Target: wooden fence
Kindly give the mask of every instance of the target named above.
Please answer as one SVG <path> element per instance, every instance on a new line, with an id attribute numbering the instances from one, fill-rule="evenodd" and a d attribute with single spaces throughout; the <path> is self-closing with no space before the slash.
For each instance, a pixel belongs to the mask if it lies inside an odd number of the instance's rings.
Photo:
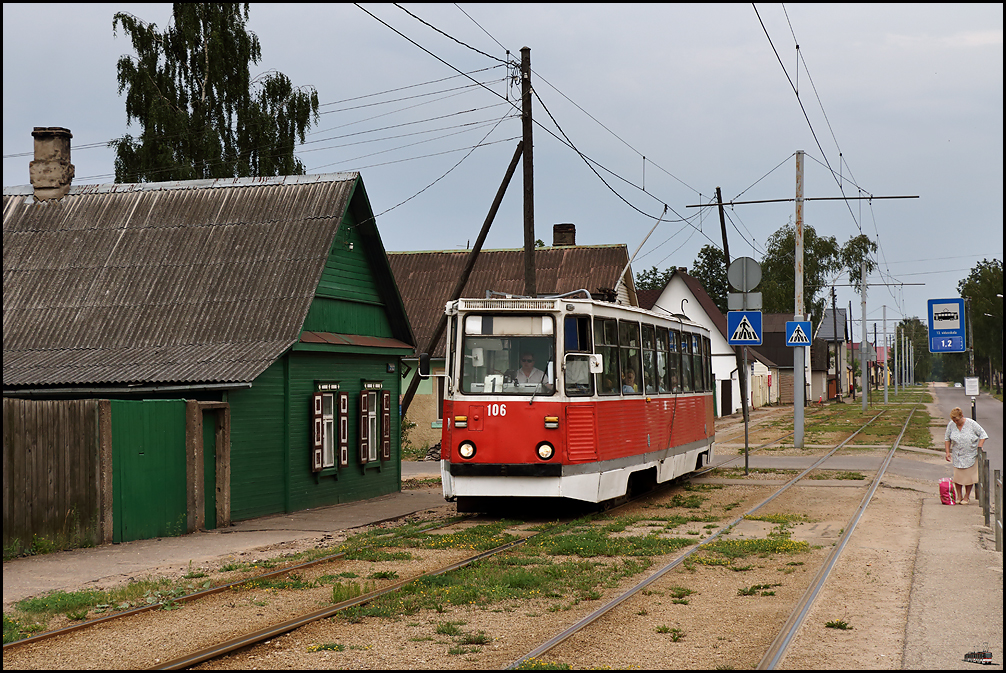
<path id="1" fill-rule="evenodd" d="M 111 529 L 105 522 L 111 520 L 111 434 L 109 402 L 98 400 L 32 400 L 3 398 L 3 541 L 5 556 L 31 548 L 36 538 L 60 547 L 92 545 L 110 541 Z"/>

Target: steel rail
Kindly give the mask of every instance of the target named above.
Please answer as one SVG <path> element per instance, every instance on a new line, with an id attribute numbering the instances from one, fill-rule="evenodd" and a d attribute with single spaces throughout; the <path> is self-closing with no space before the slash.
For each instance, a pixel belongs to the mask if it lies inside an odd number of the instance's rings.
<path id="1" fill-rule="evenodd" d="M 877 414 L 822 457 L 782 486 L 773 494 L 712 534 L 711 536 L 632 587 L 621 595 L 597 609 L 537 648 L 507 666 L 504 670 L 513 670 L 528 660 L 540 656 L 577 632 L 581 630 L 679 565 L 702 548 L 730 530 L 746 517 L 765 506 L 787 490 L 807 474 L 818 467 L 872 423 L 887 410 Z"/>
<path id="2" fill-rule="evenodd" d="M 528 537 L 513 541 L 442 568 L 406 579 L 383 588 L 336 604 L 257 631 L 236 637 L 224 642 L 160 664 L 147 670 L 178 670 L 190 667 L 224 655 L 241 648 L 267 640 L 286 633 L 318 620 L 333 616 L 341 610 L 366 603 L 420 579 L 439 575 L 462 568 L 475 562 L 502 552 L 523 543 L 539 534 L 537 533 Z"/>
<path id="3" fill-rule="evenodd" d="M 36 634 L 26 638 L 3 644 L 3 651 L 34 643 L 115 620 L 132 616 L 164 607 L 170 604 L 183 603 L 201 599 L 256 580 L 271 578 L 314 566 L 336 561 L 345 556 L 346 552 L 338 552 L 320 558 L 209 588 L 166 600 L 113 613 L 57 629 Z M 471 519 L 469 515 L 415 530 L 417 534 L 454 524 L 461 520 Z M 374 525 L 383 522 L 379 521 L 368 525 Z"/>
<path id="4" fill-rule="evenodd" d="M 162 663 L 148 670 L 180 670 L 220 657 L 233 651 L 265 641 L 296 629 L 318 620 L 330 617 L 342 610 L 369 602 L 385 594 L 389 593 L 425 577 L 432 577 L 459 569 L 478 561 L 508 550 L 552 530 L 548 529 L 508 543 L 442 568 L 406 579 L 373 592 L 300 616 L 279 624 L 236 637 L 223 643 Z M 609 511 L 615 511 L 641 498 L 652 494 L 652 492 L 628 500 Z"/>
<path id="5" fill-rule="evenodd" d="M 871 501 L 893 457 L 917 407 L 911 410 L 898 437 L 875 475 L 873 483 L 845 528 L 840 540 L 834 547 L 815 577 L 757 667 L 758 670 L 774 670 L 784 656 L 788 648 L 825 583 Z"/>

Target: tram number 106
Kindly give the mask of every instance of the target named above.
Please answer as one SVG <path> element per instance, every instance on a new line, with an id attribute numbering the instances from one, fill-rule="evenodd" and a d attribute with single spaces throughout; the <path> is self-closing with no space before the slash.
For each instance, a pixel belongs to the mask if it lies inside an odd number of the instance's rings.
<path id="1" fill-rule="evenodd" d="M 506 415 L 506 404 L 491 404 L 487 406 L 487 415 L 490 416 L 501 416 L 501 417 Z"/>

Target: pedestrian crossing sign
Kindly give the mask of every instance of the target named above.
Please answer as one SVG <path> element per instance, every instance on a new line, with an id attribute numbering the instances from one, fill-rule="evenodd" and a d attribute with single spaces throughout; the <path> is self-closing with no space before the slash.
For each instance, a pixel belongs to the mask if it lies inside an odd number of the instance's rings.
<path id="1" fill-rule="evenodd" d="M 733 345 L 762 345 L 762 311 L 729 311 L 727 315 L 727 324 L 728 344 Z"/>
<path id="2" fill-rule="evenodd" d="M 811 321 L 788 321 L 786 324 L 786 345 L 792 347 L 811 346 Z"/>

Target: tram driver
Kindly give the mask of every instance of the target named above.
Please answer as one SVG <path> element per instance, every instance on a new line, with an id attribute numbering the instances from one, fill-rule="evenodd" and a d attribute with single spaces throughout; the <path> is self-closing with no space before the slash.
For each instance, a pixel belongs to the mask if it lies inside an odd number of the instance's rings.
<path id="1" fill-rule="evenodd" d="M 520 368 L 516 373 L 514 379 L 517 384 L 540 384 L 547 385 L 544 372 L 535 367 L 535 359 L 532 353 L 526 351 L 521 353 L 520 358 Z"/>

